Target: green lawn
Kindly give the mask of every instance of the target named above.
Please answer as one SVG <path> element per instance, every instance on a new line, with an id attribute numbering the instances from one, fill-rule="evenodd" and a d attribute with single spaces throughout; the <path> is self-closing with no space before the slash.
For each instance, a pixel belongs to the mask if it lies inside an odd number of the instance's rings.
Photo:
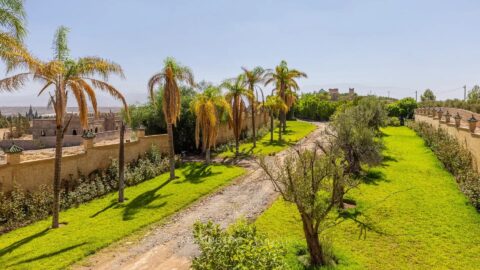
<path id="1" fill-rule="evenodd" d="M 206 167 L 200 164 L 189 164 L 177 171 L 178 179 L 168 182 L 168 173 L 142 183 L 136 186 L 126 188 L 125 195 L 128 200 L 121 205 L 116 202 L 117 194 L 111 194 L 104 197 L 60 213 L 61 222 L 68 222 L 66 226 L 53 230 L 49 230 L 50 220 L 43 220 L 0 236 L 0 269 L 62 269 L 90 254 L 148 225 L 159 221 L 172 214 L 244 173 L 244 169 L 237 167 L 218 165 L 213 165 Z"/>
<path id="2" fill-rule="evenodd" d="M 262 154 L 266 155 L 276 153 L 283 150 L 289 146 L 295 143 L 306 136 L 310 133 L 315 130 L 316 126 L 308 122 L 302 121 L 287 121 L 287 127 L 286 132 L 282 134 L 282 141 L 278 141 L 278 127 L 274 131 L 274 141 L 270 143 L 270 132 L 264 135 L 261 139 L 257 140 L 257 147 L 253 149 L 253 142 L 241 143 L 239 151 L 243 155 L 249 155 L 253 154 L 255 155 Z M 235 156 L 235 150 L 233 146 L 233 149 L 220 153 L 217 156 L 221 158 L 231 158 Z"/>
<path id="3" fill-rule="evenodd" d="M 367 231 L 366 238 L 360 236 L 359 228 L 351 221 L 347 221 L 335 227 L 326 233 L 331 240 L 334 253 L 340 260 L 339 269 L 480 269 L 480 216 L 457 187 L 454 179 L 415 133 L 406 127 L 384 128 L 386 148 L 385 153 L 387 158 L 383 165 L 370 170 L 371 181 L 354 190 L 349 196 L 357 201 L 357 206 L 382 234 Z M 290 251 L 289 264 L 294 268 L 300 268 L 293 253 L 298 245 L 304 245 L 301 223 L 295 207 L 278 199 L 256 222 L 259 230 L 265 232 L 273 239 L 286 241 Z"/>

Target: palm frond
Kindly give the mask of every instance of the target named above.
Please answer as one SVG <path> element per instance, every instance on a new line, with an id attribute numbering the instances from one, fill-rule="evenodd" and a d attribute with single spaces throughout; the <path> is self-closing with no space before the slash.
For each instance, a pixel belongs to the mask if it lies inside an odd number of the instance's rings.
<path id="1" fill-rule="evenodd" d="M 98 80 L 90 78 L 87 79 L 92 83 L 93 87 L 97 88 L 108 93 L 113 97 L 121 101 L 124 107 L 125 113 L 127 116 L 127 121 L 130 121 L 130 116 L 128 108 L 128 105 L 125 98 L 120 91 L 119 92 L 116 88 L 109 84 L 105 82 Z"/>
<path id="2" fill-rule="evenodd" d="M 69 30 L 68 28 L 64 26 L 60 26 L 57 30 L 55 34 L 53 44 L 54 56 L 56 60 L 63 61 L 67 60 L 69 56 L 69 52 L 67 36 Z"/>
<path id="3" fill-rule="evenodd" d="M 11 92 L 17 90 L 23 86 L 24 86 L 25 82 L 31 74 L 29 73 L 22 73 L 0 80 L 0 92 L 2 91 Z"/>

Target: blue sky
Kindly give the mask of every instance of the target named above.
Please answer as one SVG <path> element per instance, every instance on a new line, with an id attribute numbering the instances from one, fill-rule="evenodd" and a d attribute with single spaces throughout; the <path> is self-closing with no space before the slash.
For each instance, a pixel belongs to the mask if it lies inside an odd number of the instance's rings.
<path id="1" fill-rule="evenodd" d="M 44 59 L 50 59 L 53 34 L 60 24 L 71 28 L 69 40 L 72 57 L 95 55 L 113 60 L 122 65 L 127 76 L 126 80 L 112 79 L 112 83 L 125 93 L 129 103 L 145 102 L 147 98 L 146 83 L 149 77 L 159 70 L 165 57 L 172 56 L 193 69 L 197 80 L 207 80 L 215 83 L 238 74 L 241 66 L 252 67 L 256 65 L 271 69 L 284 58 L 291 67 L 305 71 L 310 78 L 299 81 L 304 92 L 338 86 L 343 92 L 354 86 L 361 94 L 371 93 L 399 98 L 414 95 L 415 90 L 433 89 L 439 98 L 463 97 L 463 84 L 470 88 L 480 81 L 480 42 L 479 27 L 480 1 L 468 0 L 444 1 L 417 0 L 377 1 L 372 0 L 290 1 L 270 0 L 214 1 L 94 0 L 26 0 L 29 33 L 26 43 L 34 54 Z M 37 85 L 28 84 L 22 92 L 0 95 L 0 105 L 46 105 L 46 97 L 36 98 Z M 116 105 L 116 101 L 101 94 L 100 105 Z"/>

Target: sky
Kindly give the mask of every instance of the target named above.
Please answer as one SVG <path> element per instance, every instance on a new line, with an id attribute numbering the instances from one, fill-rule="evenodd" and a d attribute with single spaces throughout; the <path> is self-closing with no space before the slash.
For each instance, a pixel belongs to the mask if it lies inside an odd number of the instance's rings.
<path id="1" fill-rule="evenodd" d="M 183 1 L 123 0 L 26 0 L 28 35 L 25 42 L 33 54 L 45 60 L 52 59 L 52 41 L 55 30 L 61 25 L 70 27 L 69 44 L 72 57 L 98 56 L 115 61 L 122 66 L 126 75 L 125 79 L 112 78 L 110 82 L 124 93 L 129 103 L 144 103 L 147 99 L 147 80 L 161 69 L 164 58 L 171 56 L 192 69 L 197 81 L 205 80 L 216 83 L 239 74 L 242 66 L 250 68 L 257 66 L 273 68 L 282 60 L 286 60 L 289 66 L 308 73 L 308 78 L 299 80 L 302 92 L 309 92 L 325 88 L 338 87 L 342 93 L 353 87 L 359 94 L 373 94 L 398 98 L 419 96 L 427 88 L 432 89 L 439 99 L 452 98 L 463 98 L 463 85 L 469 89 L 480 82 L 480 20 L 480 1 L 474 0 L 395 0 L 326 0 L 309 1 L 257 0 L 228 1 L 200 0 Z M 47 105 L 47 96 L 36 97 L 40 85 L 28 84 L 20 92 L 0 94 L 0 106 Z M 103 94 L 98 96 L 100 106 L 117 106 L 119 102 Z M 6 76 L 4 69 L 0 65 L 0 76 Z M 270 86 L 265 90 L 270 93 Z"/>

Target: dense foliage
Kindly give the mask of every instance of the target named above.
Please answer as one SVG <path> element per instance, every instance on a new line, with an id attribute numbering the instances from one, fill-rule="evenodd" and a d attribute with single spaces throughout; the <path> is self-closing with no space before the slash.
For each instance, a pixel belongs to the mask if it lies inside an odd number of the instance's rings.
<path id="1" fill-rule="evenodd" d="M 436 129 L 430 124 L 422 122 L 409 122 L 409 127 L 416 131 L 425 141 L 426 144 L 432 149 L 439 159 L 444 165 L 446 169 L 454 175 L 462 191 L 470 200 L 475 207 L 480 211 L 480 176 L 473 164 L 472 155 L 459 141 L 444 130 L 440 128 Z"/>
<path id="2" fill-rule="evenodd" d="M 409 98 L 404 98 L 395 102 L 389 103 L 387 106 L 388 116 L 392 117 L 396 117 L 406 119 L 412 119 L 414 114 L 414 111 L 417 107 L 417 103 L 413 98 L 407 97 Z"/>
<path id="3" fill-rule="evenodd" d="M 173 132 L 175 140 L 174 139 L 175 150 L 177 154 L 183 151 L 192 152 L 198 152 L 195 146 L 195 137 L 193 136 L 195 132 L 195 116 L 190 109 L 190 104 L 196 94 L 195 90 L 193 88 L 183 87 L 181 89 L 181 108 L 180 117 L 175 126 Z M 135 129 L 141 126 L 146 127 L 146 135 L 166 133 L 166 124 L 162 110 L 162 101 L 163 95 L 159 94 L 154 96 L 157 99 L 156 106 L 151 103 L 140 105 L 131 105 L 130 108 L 131 119 L 132 123 L 131 126 Z"/>
<path id="4" fill-rule="evenodd" d="M 41 186 L 38 190 L 30 192 L 23 189 L 19 186 L 15 185 L 13 191 L 6 193 L 0 193 L 0 232 L 8 231 L 25 225 L 44 218 L 51 214 L 53 199 L 53 195 L 49 186 Z M 95 172 L 87 176 L 82 176 L 77 179 L 64 179 L 62 182 L 61 199 L 61 209 L 66 209 L 94 199 L 118 189 L 118 162 L 114 160 L 110 166 L 104 170 Z M 155 177 L 168 170 L 168 160 L 162 157 L 157 149 L 153 148 L 143 157 L 128 164 L 125 173 L 126 185 L 131 186 Z"/>
<path id="5" fill-rule="evenodd" d="M 263 235 L 258 233 L 254 225 L 250 225 L 243 221 L 238 222 L 226 230 L 222 230 L 220 226 L 209 221 L 208 223 L 204 223 L 198 222 L 194 224 L 194 238 L 201 251 L 201 255 L 195 258 L 192 263 L 192 268 L 196 270 L 208 270 L 253 269 L 262 270 L 285 269 L 283 258 L 285 251 L 282 247 L 267 240 Z"/>
<path id="6" fill-rule="evenodd" d="M 335 112 L 339 105 L 346 103 L 348 101 L 331 101 L 328 93 L 324 92 L 314 92 L 312 93 L 305 93 L 301 95 L 294 107 L 294 112 L 295 116 L 302 119 L 306 119 L 320 121 L 328 121 Z"/>

